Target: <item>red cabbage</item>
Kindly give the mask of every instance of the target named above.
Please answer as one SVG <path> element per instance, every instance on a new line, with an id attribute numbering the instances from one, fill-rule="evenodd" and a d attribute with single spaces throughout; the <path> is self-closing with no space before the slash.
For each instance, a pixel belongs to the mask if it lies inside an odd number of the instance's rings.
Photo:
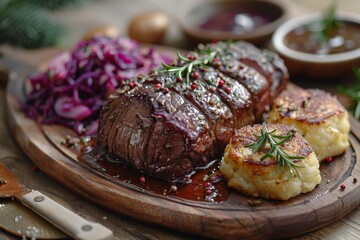
<path id="1" fill-rule="evenodd" d="M 119 38 L 115 39 L 101 36 L 97 36 L 90 40 L 80 42 L 71 53 L 65 52 L 58 55 L 52 60 L 49 63 L 46 70 L 38 74 L 27 79 L 30 84 L 31 88 L 24 107 L 28 117 L 35 119 L 40 119 L 42 123 L 49 124 L 60 124 L 72 128 L 78 135 L 95 135 L 97 131 L 99 113 L 108 95 L 116 89 L 122 81 L 133 77 L 140 74 L 146 74 L 155 69 L 161 67 L 161 62 L 170 63 L 171 59 L 167 56 L 161 54 L 153 48 L 142 48 L 136 41 L 126 38 Z"/>

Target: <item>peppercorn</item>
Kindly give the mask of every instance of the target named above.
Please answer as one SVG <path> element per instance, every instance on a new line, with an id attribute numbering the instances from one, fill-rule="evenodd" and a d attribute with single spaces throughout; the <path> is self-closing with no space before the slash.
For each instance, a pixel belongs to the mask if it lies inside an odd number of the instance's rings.
<path id="1" fill-rule="evenodd" d="M 194 72 L 193 74 L 193 78 L 198 79 L 200 75 L 199 74 L 198 72 Z"/>
<path id="2" fill-rule="evenodd" d="M 212 194 L 212 190 L 208 189 L 205 191 L 206 196 L 207 195 L 211 195 Z"/>
<path id="3" fill-rule="evenodd" d="M 163 91 L 165 94 L 169 93 L 169 89 L 168 88 L 164 88 Z"/>
<path id="4" fill-rule="evenodd" d="M 346 187 L 345 184 L 341 184 L 340 187 L 340 188 L 342 191 L 345 190 Z"/>
<path id="5" fill-rule="evenodd" d="M 160 87 L 162 87 L 160 83 L 156 83 L 158 84 L 155 84 L 154 88 L 158 90 L 162 88 Z"/>
<path id="6" fill-rule="evenodd" d="M 230 87 L 226 87 L 225 90 L 226 93 L 230 94 L 231 92 L 231 88 Z"/>
<path id="7" fill-rule="evenodd" d="M 333 162 L 333 158 L 331 157 L 329 157 L 326 159 L 327 163 L 332 163 Z"/>
<path id="8" fill-rule="evenodd" d="M 170 192 L 176 192 L 177 190 L 177 186 L 173 185 L 170 187 Z"/>
<path id="9" fill-rule="evenodd" d="M 140 180 L 141 183 L 145 183 L 145 177 L 143 176 L 141 176 L 139 180 Z"/>
<path id="10" fill-rule="evenodd" d="M 220 80 L 218 83 L 218 87 L 222 87 L 224 84 L 225 83 L 224 80 Z"/>
<path id="11" fill-rule="evenodd" d="M 191 90 L 193 91 L 194 90 L 198 87 L 197 84 L 193 83 L 191 86 Z"/>
<path id="12" fill-rule="evenodd" d="M 192 61 L 196 59 L 195 56 L 191 55 L 187 58 L 190 58 L 188 59 Z"/>

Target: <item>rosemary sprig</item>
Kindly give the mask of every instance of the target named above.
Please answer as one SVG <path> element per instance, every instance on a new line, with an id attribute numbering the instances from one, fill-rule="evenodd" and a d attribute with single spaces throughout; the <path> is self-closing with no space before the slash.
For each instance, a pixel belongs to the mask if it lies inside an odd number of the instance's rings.
<path id="1" fill-rule="evenodd" d="M 265 125 L 263 125 L 260 135 L 254 134 L 255 137 L 257 137 L 257 140 L 251 144 L 246 146 L 247 147 L 251 148 L 253 153 L 257 153 L 260 149 L 265 149 L 266 145 L 269 144 L 271 148 L 260 158 L 261 162 L 267 158 L 276 158 L 277 162 L 276 172 L 278 173 L 279 167 L 283 167 L 283 171 L 284 173 L 288 167 L 289 171 L 288 181 L 292 178 L 295 172 L 300 177 L 299 173 L 297 168 L 304 167 L 295 163 L 295 160 L 304 159 L 304 156 L 289 155 L 282 146 L 282 144 L 290 140 L 293 136 L 294 132 L 292 131 L 285 135 L 276 135 L 275 133 L 276 129 L 269 131 Z"/>
<path id="2" fill-rule="evenodd" d="M 337 86 L 337 89 L 342 93 L 349 96 L 351 98 L 355 101 L 355 106 L 354 111 L 353 113 L 355 118 L 358 119 L 360 118 L 360 67 L 356 68 L 354 68 L 353 71 L 356 78 L 356 83 L 352 85 L 350 86 L 352 87 L 346 88 L 341 85 Z"/>
<path id="3" fill-rule="evenodd" d="M 333 32 L 339 28 L 340 24 L 339 20 L 336 17 L 336 10 L 337 6 L 334 2 L 324 13 L 321 20 L 321 27 L 322 27 L 321 31 L 315 32 L 315 36 L 318 42 L 320 42 L 325 43 L 329 41 Z"/>
<path id="4" fill-rule="evenodd" d="M 182 79 L 185 78 L 188 85 L 190 84 L 190 75 L 194 67 L 197 66 L 207 67 L 214 59 L 218 52 L 214 51 L 213 51 L 209 49 L 202 51 L 200 56 L 196 54 L 196 56 L 188 57 L 183 56 L 178 50 L 177 54 L 179 59 L 185 63 L 180 66 L 173 66 L 162 63 L 163 66 L 166 72 L 172 72 L 176 73 L 176 76 Z"/>

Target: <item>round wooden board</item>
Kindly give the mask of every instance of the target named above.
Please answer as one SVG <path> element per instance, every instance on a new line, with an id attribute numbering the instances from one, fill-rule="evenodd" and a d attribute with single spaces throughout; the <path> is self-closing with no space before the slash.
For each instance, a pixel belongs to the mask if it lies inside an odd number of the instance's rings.
<path id="1" fill-rule="evenodd" d="M 79 162 L 75 154 L 60 144 L 67 134 L 75 136 L 72 131 L 63 127 L 54 125 L 48 126 L 39 124 L 30 119 L 26 118 L 19 108 L 18 101 L 24 97 L 23 89 L 24 75 L 9 81 L 7 93 L 8 116 L 12 131 L 21 147 L 39 169 L 74 192 L 95 203 L 117 212 L 143 221 L 162 225 L 172 228 L 212 238 L 233 239 L 243 238 L 250 239 L 268 239 L 287 238 L 302 234 L 324 226 L 338 220 L 358 206 L 360 202 L 360 182 L 352 183 L 355 177 L 360 179 L 360 164 L 358 160 L 360 153 L 360 123 L 351 118 L 350 148 L 342 155 L 335 158 L 334 162 L 330 164 L 325 163 L 321 165 L 322 182 L 313 192 L 301 195 L 287 201 L 264 201 L 259 207 L 252 207 L 248 205 L 247 201 L 252 199 L 233 191 L 228 200 L 220 204 L 190 201 L 169 196 L 158 195 L 144 190 L 127 183 L 120 182 Z M 346 184 L 346 190 L 339 190 L 340 184 Z"/>

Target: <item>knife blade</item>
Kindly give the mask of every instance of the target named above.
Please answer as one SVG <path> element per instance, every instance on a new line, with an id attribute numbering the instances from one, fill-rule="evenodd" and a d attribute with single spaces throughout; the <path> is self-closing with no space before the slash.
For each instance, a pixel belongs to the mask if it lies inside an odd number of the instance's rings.
<path id="1" fill-rule="evenodd" d="M 26 206 L 37 213 L 51 223 L 70 236 L 76 239 L 97 240 L 105 240 L 114 238 L 111 230 L 101 224 L 90 222 L 73 212 L 47 197 L 40 192 L 27 189 L 22 186 L 18 181 L 14 173 L 11 172 L 4 164 L 0 163 L 0 198 L 9 198 L 14 197 Z"/>
<path id="2" fill-rule="evenodd" d="M 10 199 L 0 199 L 0 228 L 16 236 L 23 237 L 41 239 L 63 239 L 67 238 L 67 235 L 33 212 L 19 203 L 20 202 Z"/>

